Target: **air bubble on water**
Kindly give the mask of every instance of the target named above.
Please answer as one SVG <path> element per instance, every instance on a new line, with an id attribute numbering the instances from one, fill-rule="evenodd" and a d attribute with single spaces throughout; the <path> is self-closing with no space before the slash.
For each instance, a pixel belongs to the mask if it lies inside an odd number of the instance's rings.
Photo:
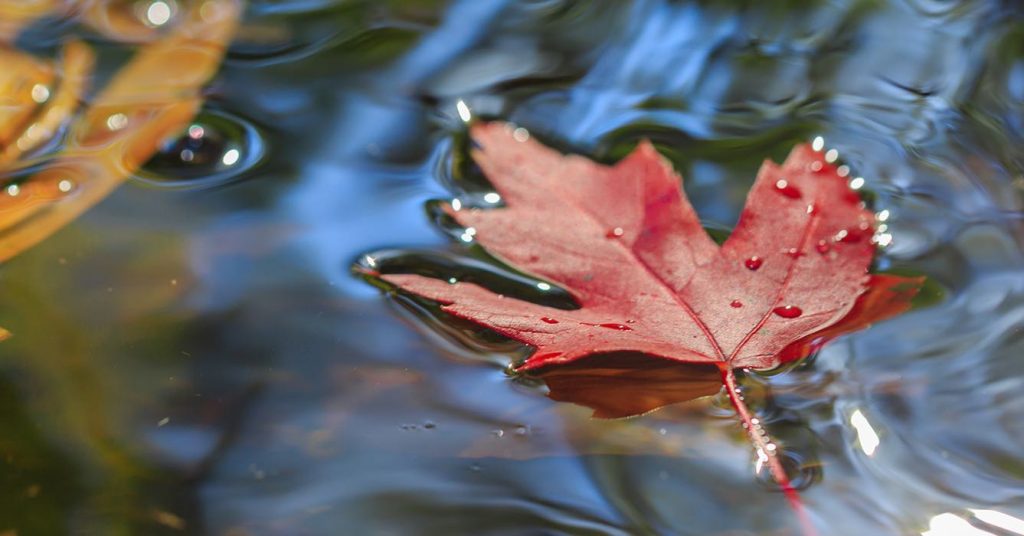
<path id="1" fill-rule="evenodd" d="M 166 141 L 152 158 L 132 178 L 160 188 L 202 188 L 216 186 L 239 178 L 262 162 L 265 152 L 264 136 L 252 123 L 241 117 L 222 111 L 210 109 L 202 111 L 178 136 Z M 106 127 L 112 131 L 124 129 L 134 120 L 122 113 L 114 113 L 106 119 Z"/>
<path id="2" fill-rule="evenodd" d="M 766 467 L 769 455 L 776 459 L 787 475 L 793 488 L 802 491 L 820 480 L 822 476 L 820 465 L 809 460 L 805 460 L 801 455 L 782 448 L 773 443 L 769 443 L 766 447 L 767 453 L 760 449 L 754 462 L 755 478 L 761 486 L 774 491 L 780 491 L 781 487 L 776 482 L 771 470 Z"/>

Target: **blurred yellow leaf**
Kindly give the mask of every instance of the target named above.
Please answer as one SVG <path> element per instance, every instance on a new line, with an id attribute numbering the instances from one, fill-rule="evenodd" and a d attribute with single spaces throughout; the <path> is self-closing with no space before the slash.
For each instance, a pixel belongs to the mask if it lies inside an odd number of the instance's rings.
<path id="1" fill-rule="evenodd" d="M 31 82 L 31 87 L 21 89 L 21 93 L 27 93 L 35 107 L 25 103 L 26 116 L 30 112 L 36 112 L 26 126 L 19 124 L 17 129 L 20 133 L 16 140 L 0 130 L 0 168 L 8 165 L 25 153 L 31 151 L 52 138 L 68 120 L 82 99 L 94 64 L 94 55 L 88 46 L 78 41 L 70 41 L 65 47 L 57 70 L 61 73 L 60 82 L 56 84 L 50 68 L 49 77 L 41 77 Z M 56 94 L 52 93 L 55 84 Z"/>
<path id="2" fill-rule="evenodd" d="M 174 25 L 186 11 L 179 8 L 180 1 L 172 0 L 158 0 L 151 2 L 122 2 L 77 0 L 81 8 L 80 18 L 91 28 L 107 37 L 118 41 L 132 43 L 146 43 L 159 39 L 164 28 Z M 203 3 L 197 1 L 192 4 Z"/>
<path id="3" fill-rule="evenodd" d="M 39 172 L 17 184 L 7 185 L 0 197 L 0 263 L 42 240 L 101 200 L 154 155 L 164 141 L 184 130 L 202 104 L 201 87 L 216 73 L 227 45 L 235 31 L 242 7 L 241 0 L 207 0 L 192 4 L 190 9 L 180 14 L 176 25 L 160 40 L 143 47 L 94 99 L 92 105 L 72 123 L 69 137 L 62 151 Z M 65 64 L 71 58 L 79 68 L 92 61 L 86 49 L 73 43 L 65 49 Z"/>
<path id="4" fill-rule="evenodd" d="M 151 2 L 112 0 L 0 0 L 0 43 L 9 43 L 15 40 L 24 28 L 42 17 L 72 15 L 94 30 L 111 39 L 131 43 L 147 43 L 159 39 L 164 28 L 171 26 L 188 11 L 179 7 L 180 0 L 155 0 Z M 217 0 L 207 0 L 216 4 Z"/>
<path id="5" fill-rule="evenodd" d="M 0 263 L 39 242 L 107 196 L 121 182 L 151 158 L 165 140 L 183 130 L 201 107 L 200 88 L 215 74 L 241 14 L 242 0 L 204 0 L 180 12 L 176 2 L 159 2 L 158 10 L 140 13 L 128 4 L 66 0 L 0 0 L 0 129 L 0 170 L 10 167 L 18 158 L 53 138 L 73 114 L 85 93 L 95 59 L 90 47 L 76 40 L 66 43 L 58 66 L 2 46 L 13 41 L 25 26 L 46 15 L 83 7 L 84 22 L 103 34 L 122 41 L 149 42 L 115 77 L 71 126 L 71 135 L 62 151 L 40 172 L 23 181 L 5 183 L 0 194 Z M 162 35 L 157 28 L 173 23 L 174 27 Z M 11 335 L 0 327 L 0 342 Z"/>
<path id="6" fill-rule="evenodd" d="M 48 99 L 55 75 L 53 69 L 49 62 L 42 61 L 9 49 L 0 48 L 0 63 L 3 67 L 0 71 L 0 147 L 11 147 L 19 134 L 25 130 L 26 124 L 40 107 L 44 97 Z M 0 164 L 4 164 L 1 156 L 0 158 Z"/>

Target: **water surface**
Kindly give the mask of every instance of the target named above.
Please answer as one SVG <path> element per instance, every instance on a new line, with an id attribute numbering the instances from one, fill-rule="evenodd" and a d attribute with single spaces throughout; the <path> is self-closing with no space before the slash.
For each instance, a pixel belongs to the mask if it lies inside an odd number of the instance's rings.
<path id="1" fill-rule="evenodd" d="M 74 224 L 0 268 L 0 324 L 17 335 L 0 346 L 0 534 L 327 534 L 794 534 L 798 525 L 782 498 L 754 474 L 754 455 L 722 398 L 709 397 L 626 421 L 592 421 L 587 409 L 546 399 L 541 386 L 510 380 L 502 369 L 523 350 L 387 298 L 348 271 L 364 252 L 403 247 L 461 256 L 474 253 L 434 224 L 424 207 L 430 199 L 483 196 L 487 185 L 459 171 L 466 154 L 460 102 L 476 117 L 512 120 L 551 144 L 609 162 L 621 157 L 641 138 L 650 138 L 686 179 L 686 190 L 709 229 L 730 228 L 763 157 L 783 158 L 793 144 L 821 134 L 872 193 L 893 238 L 878 267 L 925 272 L 946 293 L 942 301 L 832 343 L 808 364 L 772 377 L 747 376 L 748 400 L 804 472 L 807 508 L 825 535 L 916 534 L 965 520 L 1000 535 L 977 509 L 1024 517 L 1024 337 L 1024 197 L 1024 10 L 1010 2 L 881 1 L 781 2 L 366 1 L 250 1 L 246 20 L 197 122 L 210 134 L 203 148 L 173 143 L 142 173 Z M 44 56 L 81 28 L 69 23 L 34 26 L 18 45 Z M 108 75 L 126 55 L 124 45 L 103 44 Z M 230 150 L 239 152 L 235 166 L 219 165 Z"/>

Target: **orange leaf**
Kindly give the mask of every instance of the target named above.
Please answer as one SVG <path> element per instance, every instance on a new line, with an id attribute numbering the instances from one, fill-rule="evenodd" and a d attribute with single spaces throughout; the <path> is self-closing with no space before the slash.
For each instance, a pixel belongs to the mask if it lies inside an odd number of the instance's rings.
<path id="1" fill-rule="evenodd" d="M 234 33 L 242 6 L 241 0 L 215 0 L 196 4 L 163 39 L 141 49 L 96 97 L 90 107 L 72 124 L 69 139 L 61 153 L 40 172 L 18 185 L 15 195 L 0 195 L 0 263 L 42 240 L 101 200 L 152 157 L 164 141 L 184 130 L 202 104 L 201 87 L 216 73 L 227 45 Z"/>

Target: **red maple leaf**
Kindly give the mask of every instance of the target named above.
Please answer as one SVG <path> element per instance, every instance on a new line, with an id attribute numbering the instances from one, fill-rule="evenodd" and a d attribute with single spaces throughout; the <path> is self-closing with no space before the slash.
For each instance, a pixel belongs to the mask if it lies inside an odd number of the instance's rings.
<path id="1" fill-rule="evenodd" d="M 824 154 L 806 145 L 796 146 L 781 167 L 767 160 L 761 167 L 734 232 L 720 247 L 708 236 L 682 190 L 680 178 L 649 142 L 644 142 L 614 166 L 603 166 L 579 156 L 561 154 L 515 134 L 508 124 L 492 123 L 473 126 L 471 134 L 478 147 L 472 155 L 501 197 L 505 206 L 491 209 L 444 207 L 447 213 L 493 255 L 512 266 L 567 290 L 580 308 L 563 310 L 503 296 L 471 283 L 445 281 L 413 274 L 384 274 L 384 280 L 414 294 L 440 302 L 445 311 L 537 348 L 518 370 L 549 369 L 601 353 L 634 352 L 683 363 L 712 365 L 718 368 L 734 406 L 751 432 L 756 425 L 736 391 L 734 368 L 768 369 L 803 357 L 829 339 L 907 310 L 922 280 L 868 273 L 875 250 L 875 217 Z M 775 450 L 761 434 L 749 434 L 762 457 Z M 768 460 L 774 476 L 783 488 L 792 491 L 781 465 Z"/>
<path id="2" fill-rule="evenodd" d="M 508 298 L 471 283 L 453 283 L 411 274 L 388 274 L 383 279 L 410 292 L 442 303 L 444 310 L 537 348 L 520 371 L 567 363 L 595 353 L 634 351 L 681 362 L 714 364 L 720 367 L 766 369 L 805 356 L 817 343 L 906 308 L 919 280 L 892 276 L 872 276 L 867 272 L 874 255 L 874 216 L 821 153 L 804 144 L 796 147 L 782 166 L 764 162 L 734 232 L 721 247 L 712 242 L 680 188 L 680 179 L 647 141 L 615 166 L 607 167 L 578 156 L 564 156 L 531 140 L 517 141 L 508 125 L 493 123 L 474 126 L 471 134 L 480 147 L 472 154 L 504 201 L 504 208 L 458 210 L 447 204 L 444 209 L 493 255 L 516 267 L 570 291 L 581 308 L 567 311 Z"/>

